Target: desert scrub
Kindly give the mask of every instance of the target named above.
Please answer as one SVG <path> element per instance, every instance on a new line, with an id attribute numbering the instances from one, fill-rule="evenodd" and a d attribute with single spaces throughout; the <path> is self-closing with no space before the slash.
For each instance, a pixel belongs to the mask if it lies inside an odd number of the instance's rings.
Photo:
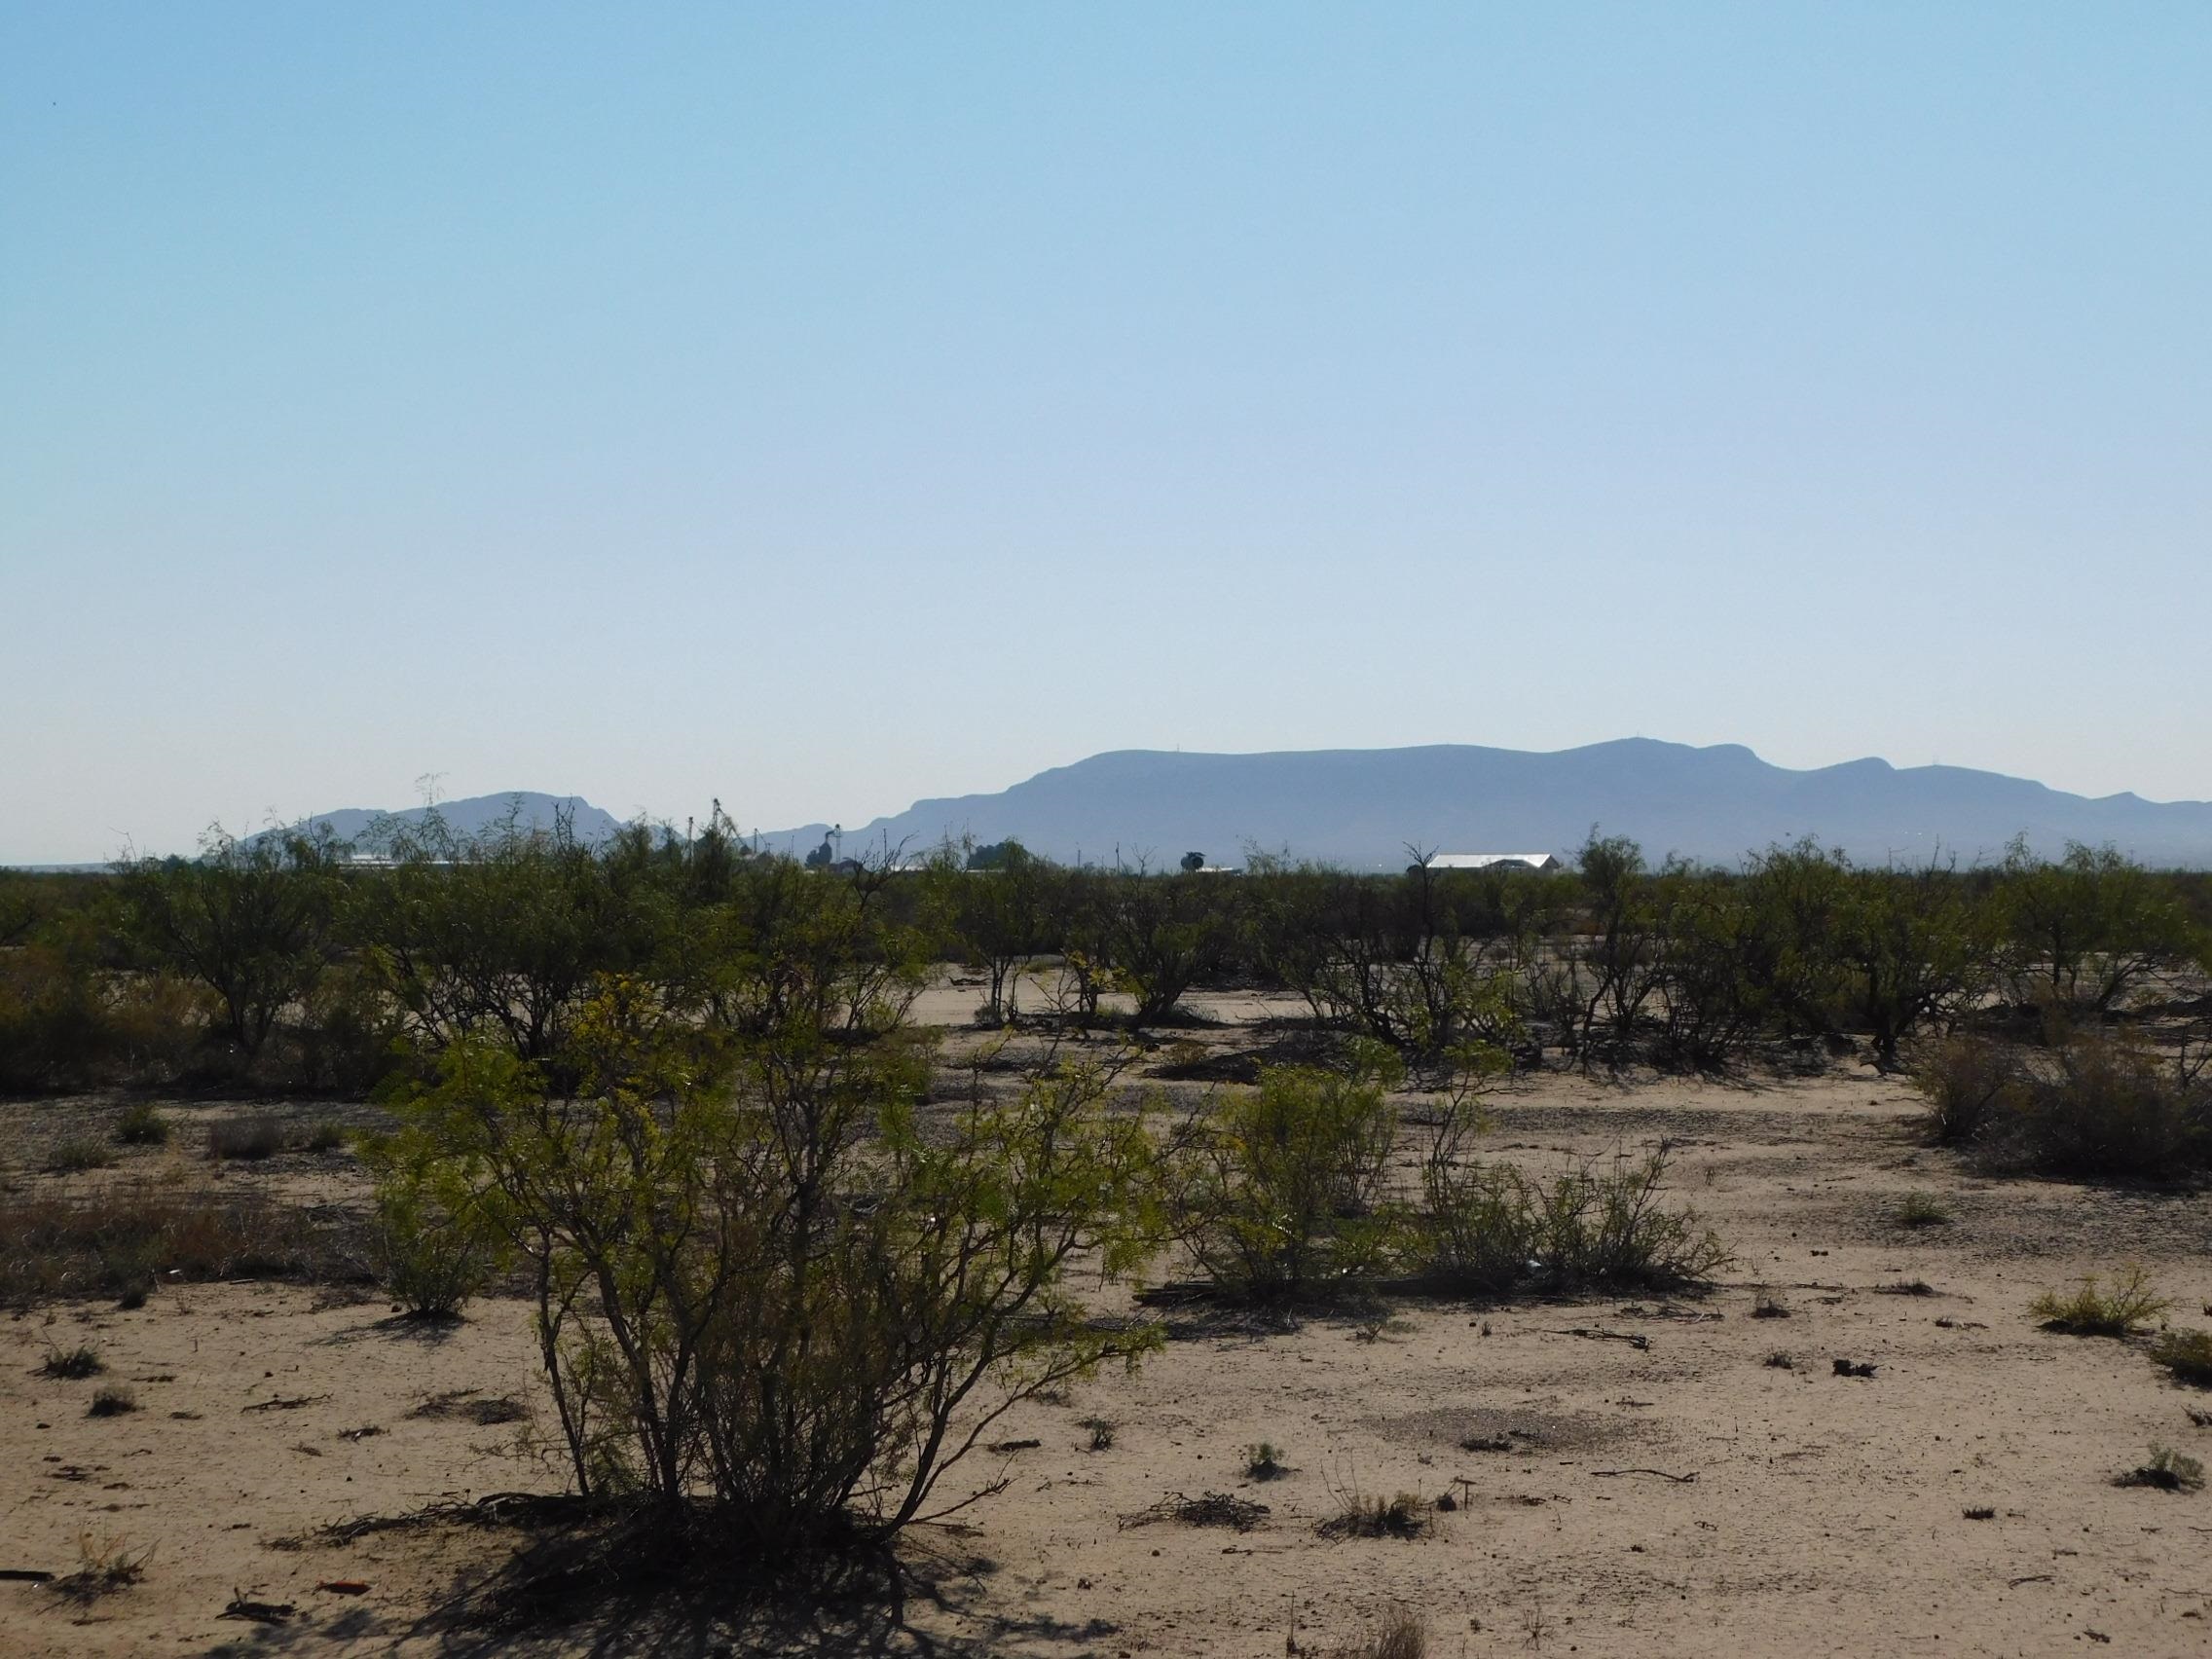
<path id="1" fill-rule="evenodd" d="M 2046 1290 L 2029 1309 L 2045 1330 L 2073 1335 L 2128 1339 L 2170 1306 L 2166 1300 L 2157 1294 L 2147 1271 L 2139 1264 L 2130 1264 L 2112 1279 L 2109 1290 L 2096 1274 L 2085 1276 L 2072 1295 Z"/>
<path id="2" fill-rule="evenodd" d="M 1933 1043 L 1920 1053 L 1909 1072 L 1910 1081 L 1925 1102 L 1923 1125 L 1930 1142 L 1956 1147 L 1977 1139 L 1991 1121 L 2015 1102 L 2022 1072 L 2015 1049 L 1983 1036 L 1957 1035 Z"/>
<path id="3" fill-rule="evenodd" d="M 1371 1276 L 1388 1259 L 1399 1233 L 1398 1215 L 1386 1201 L 1388 1164 L 1398 1125 L 1387 1092 L 1404 1075 L 1396 1059 L 1378 1045 L 1361 1043 L 1342 1068 L 1272 1067 L 1263 1070 L 1257 1087 L 1233 1095 L 1208 1122 L 1194 1124 L 1175 1157 L 1168 1186 L 1174 1231 L 1202 1272 L 1222 1290 L 1255 1302 L 1292 1299 Z"/>
<path id="4" fill-rule="evenodd" d="M 323 1119 L 314 1123 L 310 1129 L 304 1144 L 308 1152 L 320 1154 L 341 1150 L 346 1146 L 348 1138 L 346 1128 L 335 1120 Z"/>
<path id="5" fill-rule="evenodd" d="M 1422 1166 L 1423 1204 L 1412 1233 L 1413 1270 L 1422 1280 L 1453 1293 L 1500 1294 L 1529 1289 L 1559 1294 L 1702 1289 L 1731 1257 L 1720 1238 L 1692 1210 L 1669 1207 L 1661 1197 L 1670 1158 L 1665 1146 L 1639 1160 L 1623 1155 L 1578 1162 L 1548 1181 L 1532 1178 L 1508 1165 L 1463 1162 L 1456 1145 L 1439 1142 Z"/>
<path id="6" fill-rule="evenodd" d="M 282 1126 L 275 1118 L 263 1114 L 215 1123 L 208 1127 L 207 1156 L 212 1161 L 236 1160 L 253 1161 L 266 1160 L 282 1150 L 284 1142 Z"/>
<path id="7" fill-rule="evenodd" d="M 87 1531 L 78 1538 L 79 1568 L 54 1582 L 54 1591 L 80 1604 L 88 1604 L 109 1594 L 139 1582 L 153 1547 L 130 1549 L 127 1536 L 119 1534 L 102 1540 Z"/>
<path id="8" fill-rule="evenodd" d="M 353 1244 L 339 1227 L 320 1221 L 297 1206 L 274 1204 L 262 1197 L 193 1193 L 148 1182 L 130 1182 L 79 1197 L 0 1193 L 0 1306 L 21 1307 L 52 1297 L 142 1293 L 158 1271 L 189 1281 L 244 1276 L 282 1276 L 317 1281 L 357 1279 Z"/>
<path id="9" fill-rule="evenodd" d="M 2199 1329 L 2185 1328 L 2160 1332 L 2148 1350 L 2154 1362 L 2166 1369 L 2178 1382 L 2199 1387 L 2212 1388 L 2212 1333 Z"/>
<path id="10" fill-rule="evenodd" d="M 103 1373 L 105 1364 L 97 1348 L 90 1344 L 82 1344 L 73 1348 L 49 1350 L 39 1369 L 39 1376 L 58 1380 L 82 1380 Z"/>
<path id="11" fill-rule="evenodd" d="M 1418 1494 L 1401 1492 L 1388 1498 L 1366 1495 L 1355 1486 L 1334 1493 L 1339 1511 L 1316 1529 L 1322 1535 L 1334 1538 L 1415 1538 L 1423 1535 L 1433 1524 L 1434 1505 Z"/>
<path id="12" fill-rule="evenodd" d="M 150 1102 L 138 1102 L 128 1108 L 118 1120 L 114 1132 L 114 1139 L 118 1144 L 137 1146 L 166 1144 L 170 1135 L 170 1125 L 167 1119 Z"/>
<path id="13" fill-rule="evenodd" d="M 879 948 L 850 884 L 809 881 L 794 889 L 793 904 L 811 907 L 804 951 L 734 969 L 727 992 L 746 1024 L 714 1046 L 643 982 L 607 980 L 577 1012 L 560 1084 L 505 1049 L 458 1041 L 441 1054 L 437 1083 L 403 1101 L 394 1158 L 443 1171 L 474 1193 L 529 1266 L 554 1430 L 584 1498 L 620 1497 L 761 1560 L 882 1544 L 927 1514 L 938 1481 L 1017 1404 L 1158 1346 L 1153 1328 L 1099 1327 L 1064 1283 L 1072 1261 L 1123 1274 L 1153 1251 L 1148 1197 L 1159 1155 L 1142 1116 L 1109 1111 L 1103 1073 L 1059 1066 L 923 1130 L 914 1108 L 928 1088 L 927 1050 L 890 1028 L 860 1042 L 835 1011 L 881 1003 Z"/>

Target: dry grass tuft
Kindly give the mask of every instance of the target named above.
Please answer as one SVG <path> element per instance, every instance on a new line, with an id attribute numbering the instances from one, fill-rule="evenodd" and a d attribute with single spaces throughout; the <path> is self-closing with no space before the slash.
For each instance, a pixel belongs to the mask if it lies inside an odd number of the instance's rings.
<path id="1" fill-rule="evenodd" d="M 208 1126 L 207 1155 L 211 1161 L 235 1160 L 256 1161 L 265 1160 L 283 1150 L 285 1136 L 281 1124 L 272 1116 L 258 1115 L 222 1121 Z"/>
<path id="2" fill-rule="evenodd" d="M 54 1582 L 53 1590 L 84 1605 L 111 1593 L 137 1583 L 143 1576 L 145 1565 L 152 1555 L 152 1546 L 133 1551 L 129 1547 L 127 1536 L 119 1534 L 100 1541 L 90 1532 L 81 1533 L 77 1544 L 81 1566 L 76 1571 Z"/>
<path id="3" fill-rule="evenodd" d="M 106 1418 L 131 1414 L 139 1409 L 134 1390 L 123 1383 L 103 1384 L 94 1394 L 86 1414 L 90 1417 Z"/>
<path id="4" fill-rule="evenodd" d="M 1386 1614 L 1376 1632 L 1351 1644 L 1332 1650 L 1327 1659 L 1427 1659 L 1428 1638 L 1424 1622 L 1410 1609 L 1400 1606 Z"/>

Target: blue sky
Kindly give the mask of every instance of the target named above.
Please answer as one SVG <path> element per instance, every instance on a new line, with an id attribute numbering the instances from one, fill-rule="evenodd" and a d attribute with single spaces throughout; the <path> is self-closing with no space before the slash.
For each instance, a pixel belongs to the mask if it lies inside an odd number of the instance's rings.
<path id="1" fill-rule="evenodd" d="M 1546 749 L 1632 734 L 1751 745 L 1773 761 L 1982 764 L 2085 792 L 2212 797 L 2212 10 L 2199 6 L 88 7 L 9 2 L 0 29 L 0 863 L 189 847 L 200 828 L 350 806 L 534 787 L 681 820 L 718 795 L 749 827 L 866 818 L 1115 748 L 1270 749 L 1460 741 Z"/>

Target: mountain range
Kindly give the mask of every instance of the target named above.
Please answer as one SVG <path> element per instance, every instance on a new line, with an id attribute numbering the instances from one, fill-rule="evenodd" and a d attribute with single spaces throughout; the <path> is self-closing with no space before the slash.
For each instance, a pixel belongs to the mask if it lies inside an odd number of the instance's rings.
<path id="1" fill-rule="evenodd" d="M 1696 747 L 1636 737 L 1546 754 L 1463 745 L 1232 755 L 1122 750 L 1046 771 L 1000 793 L 932 799 L 841 832 L 846 854 L 904 845 L 909 852 L 965 834 L 984 844 L 1010 838 L 1055 859 L 1171 867 L 1189 850 L 1229 865 L 1248 846 L 1360 869 L 1403 867 L 1410 848 L 1448 852 L 1549 852 L 1567 857 L 1594 828 L 1636 838 L 1654 862 L 1670 853 L 1728 866 L 1770 845 L 1811 835 L 1862 863 L 1994 862 L 2016 834 L 2042 855 L 2058 856 L 2069 841 L 2115 846 L 2151 866 L 2212 867 L 2212 802 L 2153 803 L 2130 793 L 2089 798 L 1998 773 L 1949 766 L 1899 768 L 1875 757 L 1806 771 L 1774 766 L 1740 745 Z M 829 827 L 817 823 L 763 837 L 775 848 L 801 853 L 820 844 Z"/>
<path id="2" fill-rule="evenodd" d="M 419 807 L 389 811 L 362 808 L 348 808 L 317 814 L 306 821 L 306 828 L 327 827 L 340 841 L 357 842 L 379 822 L 389 821 L 411 826 L 419 824 L 434 809 L 456 834 L 470 838 L 496 830 L 510 821 L 525 831 L 552 830 L 560 816 L 567 815 L 577 839 L 594 844 L 622 827 L 616 817 L 576 795 L 557 796 L 539 793 L 519 791 L 438 802 L 434 808 Z"/>

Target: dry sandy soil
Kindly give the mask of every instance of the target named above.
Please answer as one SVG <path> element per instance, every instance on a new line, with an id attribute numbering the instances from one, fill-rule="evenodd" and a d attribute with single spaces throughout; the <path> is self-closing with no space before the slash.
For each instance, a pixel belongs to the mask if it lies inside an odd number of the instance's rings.
<path id="1" fill-rule="evenodd" d="M 526 1415 L 537 1402 L 525 1309 L 492 1300 L 444 1334 L 393 1322 L 384 1305 L 283 1284 L 166 1287 L 138 1310 L 62 1304 L 0 1322 L 0 1568 L 74 1569 L 81 1541 L 150 1552 L 140 1583 L 80 1605 L 35 1583 L 0 1583 L 0 1650 L 10 1654 L 504 1652 L 1132 1655 L 1324 1653 L 1364 1634 L 1396 1603 L 1424 1616 L 1432 1654 L 1892 1654 L 2200 1653 L 2212 1648 L 2212 1496 L 2116 1487 L 2155 1441 L 2212 1459 L 2212 1396 L 2176 1387 L 2127 1344 L 2044 1334 L 2027 1312 L 2037 1291 L 2138 1258 L 2190 1324 L 2212 1297 L 2212 1198 L 1994 1180 L 1914 1143 L 1904 1087 L 1849 1062 L 1817 1079 L 1604 1084 L 1554 1075 L 1500 1085 L 1488 1151 L 1542 1170 L 1569 1156 L 1674 1141 L 1676 1196 L 1712 1219 L 1738 1257 L 1712 1296 L 1688 1303 L 1479 1306 L 1423 1301 L 1274 1328 L 1186 1312 L 1139 1375 L 1103 1377 L 1061 1404 L 1027 1406 L 999 1430 L 1009 1449 L 973 1469 L 1009 1487 L 912 1546 L 901 1601 L 870 1592 L 742 1611 L 665 1594 L 520 1631 L 480 1622 L 502 1567 L 543 1540 L 525 1527 L 437 1522 L 335 1540 L 322 1528 L 500 1493 L 560 1490 Z M 1316 1532 L 1347 1491 L 1455 1497 L 1422 1537 L 1334 1541 Z M 0 1107 L 11 1186 L 116 1178 L 37 1174 L 38 1146 L 61 1115 L 88 1122 L 112 1102 Z M 322 1198 L 362 1191 L 346 1154 L 292 1155 L 222 1178 Z M 47 1350 L 92 1341 L 141 1404 L 131 1416 L 89 1418 L 95 1382 L 39 1377 Z M 1267 1506 L 1246 1531 L 1142 1519 L 1164 1499 L 1217 1492 Z M 208 1178 L 192 1131 L 129 1159 Z M 1936 1194 L 1952 1223 L 1909 1232 L 1891 1219 L 1905 1193 Z M 296 1609 L 279 1625 L 223 1616 L 235 1595 Z M 1265 1483 L 1247 1476 L 1245 1447 L 1277 1445 L 1288 1472 Z M 1210 1049 L 1251 1048 L 1253 1032 L 1234 1023 L 1198 1034 Z M 1761 1289 L 1788 1305 L 1788 1317 L 1752 1317 Z M 956 1016 L 974 993 L 945 993 L 926 1011 Z M 1092 1451 L 1091 1418 L 1114 1424 L 1111 1446 Z M 1836 1376 L 1835 1359 L 1872 1364 L 1871 1378 Z"/>

